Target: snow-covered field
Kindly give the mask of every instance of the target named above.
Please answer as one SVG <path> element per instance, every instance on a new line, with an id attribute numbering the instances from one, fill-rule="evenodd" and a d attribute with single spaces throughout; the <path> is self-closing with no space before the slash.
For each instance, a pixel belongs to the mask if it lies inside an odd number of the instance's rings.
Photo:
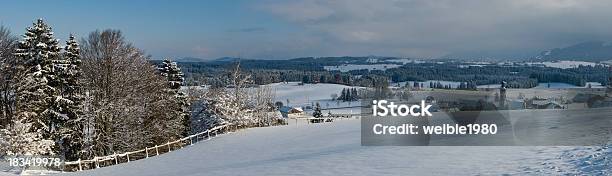
<path id="1" fill-rule="evenodd" d="M 66 174 L 67 175 L 127 175 L 132 176 L 147 175 L 506 175 L 561 175 L 570 174 L 605 175 L 610 174 L 610 165 L 611 149 L 598 147 L 430 147 L 365 147 L 360 145 L 360 120 L 340 120 L 333 123 L 317 124 L 293 124 L 286 126 L 250 129 L 221 136 L 213 140 L 204 142 L 159 156 L 95 170 Z"/>
<path id="2" fill-rule="evenodd" d="M 538 86 L 534 87 L 536 89 L 544 89 L 549 88 L 553 89 L 564 88 L 587 88 L 589 84 L 591 84 L 591 88 L 606 88 L 600 84 L 602 83 L 592 82 L 587 82 L 584 87 L 576 86 L 571 84 L 563 83 L 539 83 Z"/>
<path id="3" fill-rule="evenodd" d="M 583 85 L 582 87 L 573 85 L 572 84 L 553 82 L 549 83 L 540 83 L 535 87 L 530 89 L 558 89 L 577 88 L 588 88 L 589 83 L 591 86 L 591 88 L 605 88 L 605 86 L 602 86 L 601 83 L 595 82 L 587 82 L 584 87 Z M 498 88 L 502 85 L 498 84 L 492 84 L 490 85 L 482 85 L 476 86 L 479 88 Z"/>
<path id="4" fill-rule="evenodd" d="M 323 113 L 325 114 L 330 111 L 335 114 L 359 113 L 360 108 L 354 106 L 360 106 L 360 101 L 348 102 L 336 101 L 332 101 L 331 95 L 335 94 L 339 97 L 343 88 L 354 88 L 349 86 L 334 84 L 327 84 L 323 83 L 317 84 L 307 84 L 301 85 L 297 82 L 290 82 L 288 83 L 279 83 L 269 84 L 276 93 L 275 101 L 280 101 L 285 105 L 299 107 L 311 106 L 315 103 L 319 103 L 322 109 L 332 109 L 330 110 L 324 110 Z M 344 108 L 346 107 L 353 107 L 351 108 Z"/>
<path id="5" fill-rule="evenodd" d="M 348 64 L 343 64 L 345 65 L 335 66 L 324 66 L 324 69 L 330 71 L 339 70 L 337 71 L 346 72 L 353 70 L 361 70 L 365 69 L 370 70 L 385 70 L 387 69 L 400 67 L 402 65 L 392 64 L 376 64 L 366 65 Z"/>
<path id="6" fill-rule="evenodd" d="M 557 61 L 553 62 L 545 62 L 529 63 L 525 63 L 529 65 L 540 64 L 544 65 L 547 67 L 561 68 L 563 69 L 572 68 L 576 68 L 580 66 L 580 65 L 585 66 L 591 66 L 602 65 L 604 64 L 592 63 L 594 62 L 576 61 Z"/>
<path id="7" fill-rule="evenodd" d="M 430 85 L 431 81 L 432 82 L 435 84 L 437 84 L 437 82 L 440 82 L 443 86 L 450 85 L 454 88 L 458 87 L 461 83 L 461 82 L 452 81 L 436 80 L 430 80 L 426 81 L 417 82 L 418 84 L 422 84 L 424 88 L 431 88 Z M 392 83 L 391 82 L 390 87 L 394 87 L 403 86 L 407 84 L 407 83 L 411 86 L 413 86 L 415 81 L 407 81 L 405 82 Z"/>

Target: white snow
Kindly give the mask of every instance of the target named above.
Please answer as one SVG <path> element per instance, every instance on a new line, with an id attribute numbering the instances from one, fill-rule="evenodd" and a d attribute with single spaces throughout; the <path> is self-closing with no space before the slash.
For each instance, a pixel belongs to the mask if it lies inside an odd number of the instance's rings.
<path id="1" fill-rule="evenodd" d="M 361 105 L 360 101 L 349 102 L 333 101 L 330 99 L 332 94 L 340 95 L 343 88 L 353 88 L 353 87 L 343 85 L 322 83 L 316 84 L 307 84 L 301 85 L 297 82 L 290 82 L 288 83 L 277 83 L 269 84 L 273 89 L 276 92 L 275 101 L 280 101 L 286 106 L 301 107 L 312 106 L 313 104 L 318 102 L 321 106 L 325 115 L 330 111 L 335 114 L 346 114 L 351 113 L 356 114 L 360 112 L 360 108 L 354 106 L 359 106 Z M 288 99 L 290 103 L 286 103 Z M 330 108 L 333 110 L 325 110 Z M 306 109 L 307 113 L 310 110 Z M 361 87 L 354 87 L 357 88 Z"/>
<path id="2" fill-rule="evenodd" d="M 549 83 L 539 83 L 538 86 L 537 86 L 530 89 L 558 89 L 577 88 L 588 88 L 589 83 L 591 86 L 591 88 L 604 88 L 606 87 L 600 84 L 602 83 L 594 82 L 587 82 L 584 87 L 583 85 L 582 87 L 573 85 L 572 84 L 553 82 Z M 498 88 L 502 85 L 498 84 L 491 84 L 489 85 L 482 85 L 476 86 L 479 88 Z M 549 86 L 550 83 L 550 88 Z"/>
<path id="3" fill-rule="evenodd" d="M 543 62 L 525 63 L 528 65 L 540 65 L 538 64 L 544 65 L 547 67 L 559 68 L 563 69 L 572 68 L 576 68 L 580 66 L 580 65 L 585 66 L 591 66 L 602 65 L 604 64 L 592 63 L 594 62 L 576 61 L 556 61 L 554 62 Z"/>
<path id="4" fill-rule="evenodd" d="M 430 82 L 432 82 L 435 84 L 437 84 L 437 82 L 440 82 L 443 86 L 450 85 L 454 88 L 456 88 L 462 83 L 460 82 L 453 81 L 435 80 L 429 80 L 425 81 L 421 81 L 416 83 L 423 84 L 423 88 L 431 88 L 430 86 Z M 400 86 L 404 86 L 407 83 L 409 83 L 410 87 L 414 85 L 414 81 L 407 81 L 405 82 L 392 83 L 391 82 L 390 87 L 397 87 L 398 83 Z"/>
<path id="5" fill-rule="evenodd" d="M 339 120 L 333 123 L 317 124 L 293 124 L 286 126 L 249 129 L 230 134 L 223 135 L 218 138 L 155 157 L 88 171 L 66 174 L 71 175 L 127 175 L 131 176 L 148 175 L 505 175 L 559 175 L 605 171 L 607 165 L 587 164 L 582 160 L 595 161 L 604 159 L 606 164 L 605 155 L 610 156 L 609 149 L 576 147 L 434 147 L 410 147 L 406 146 L 390 147 L 365 147 L 360 145 L 360 120 Z M 599 149 L 604 155 L 592 156 Z"/>
<path id="6" fill-rule="evenodd" d="M 552 82 L 551 84 L 550 82 L 550 87 L 549 87 L 549 83 L 539 83 L 537 87 L 533 87 L 536 89 L 544 89 L 549 88 L 554 89 L 559 88 L 587 88 L 589 84 L 591 84 L 591 88 L 603 88 L 605 87 L 600 84 L 602 83 L 592 82 L 587 82 L 584 87 L 583 85 L 582 87 L 573 85 L 571 84 L 564 83 L 560 83 Z"/>

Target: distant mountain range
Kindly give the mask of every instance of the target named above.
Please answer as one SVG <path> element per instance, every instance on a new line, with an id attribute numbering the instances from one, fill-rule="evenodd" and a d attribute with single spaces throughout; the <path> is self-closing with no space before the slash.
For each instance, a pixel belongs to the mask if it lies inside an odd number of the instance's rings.
<path id="1" fill-rule="evenodd" d="M 564 60 L 587 61 L 596 62 L 612 60 L 612 44 L 600 41 L 590 41 L 577 44 L 563 48 L 557 48 L 543 52 L 534 59 L 538 60 Z"/>
<path id="2" fill-rule="evenodd" d="M 511 60 L 520 61 L 544 61 L 567 60 L 580 61 L 597 62 L 608 61 L 612 60 L 612 43 L 609 43 L 601 41 L 588 41 L 562 48 L 556 48 L 544 51 L 539 53 L 537 52 L 511 51 L 512 50 L 503 51 L 475 52 L 457 53 L 445 56 L 437 59 L 454 60 L 461 60 L 466 61 L 470 60 L 503 61 Z M 401 59 L 403 58 L 385 57 L 375 56 L 357 57 L 345 56 L 343 57 L 321 57 L 319 58 L 309 57 L 286 59 L 296 61 L 303 60 L 305 61 L 315 59 L 322 61 L 335 60 L 333 61 L 343 60 L 349 62 L 353 62 L 356 60 L 364 60 L 375 58 L 375 59 L 384 60 Z M 185 57 L 174 60 L 178 62 L 233 62 L 239 60 L 259 60 L 257 59 L 240 58 L 230 57 L 223 57 L 215 59 L 206 59 L 191 57 Z"/>
<path id="3" fill-rule="evenodd" d="M 223 57 L 215 59 L 207 59 L 192 57 L 185 57 L 181 58 L 178 58 L 173 61 L 180 62 L 232 62 L 238 60 L 240 60 L 240 58 L 228 57 Z"/>

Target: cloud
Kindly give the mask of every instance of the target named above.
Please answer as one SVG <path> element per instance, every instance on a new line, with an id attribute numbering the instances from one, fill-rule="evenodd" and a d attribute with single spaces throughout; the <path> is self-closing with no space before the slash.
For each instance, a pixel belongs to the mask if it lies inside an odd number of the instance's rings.
<path id="1" fill-rule="evenodd" d="M 453 0 L 408 0 L 404 1 L 396 0 L 377 1 L 365 0 L 311 0 L 307 1 L 297 0 L 269 0 L 260 9 L 298 28 L 300 33 L 299 37 L 312 38 L 321 43 L 304 45 L 314 48 L 301 48 L 304 53 L 312 55 L 381 55 L 423 57 L 438 57 L 450 54 L 486 52 L 490 54 L 499 51 L 535 52 L 555 47 L 560 47 L 580 42 L 592 40 L 612 41 L 612 10 L 612 1 L 596 0 L 511 0 L 506 1 L 472 0 L 459 1 Z M 302 41 L 296 36 L 290 36 L 288 40 Z"/>

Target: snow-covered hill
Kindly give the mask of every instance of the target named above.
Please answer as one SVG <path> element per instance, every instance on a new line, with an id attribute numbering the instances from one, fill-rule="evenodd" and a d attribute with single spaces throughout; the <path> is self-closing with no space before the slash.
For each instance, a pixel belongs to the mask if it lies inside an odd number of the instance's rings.
<path id="1" fill-rule="evenodd" d="M 156 157 L 94 170 L 65 174 L 70 175 L 127 175 L 131 176 L 148 175 L 458 175 L 501 175 L 506 174 L 554 175 L 583 173 L 609 175 L 610 157 L 610 149 L 598 147 L 436 147 L 364 147 L 360 145 L 360 120 L 342 120 L 333 123 L 317 124 L 293 124 L 286 126 L 250 129 L 229 134 L 176 151 Z"/>

